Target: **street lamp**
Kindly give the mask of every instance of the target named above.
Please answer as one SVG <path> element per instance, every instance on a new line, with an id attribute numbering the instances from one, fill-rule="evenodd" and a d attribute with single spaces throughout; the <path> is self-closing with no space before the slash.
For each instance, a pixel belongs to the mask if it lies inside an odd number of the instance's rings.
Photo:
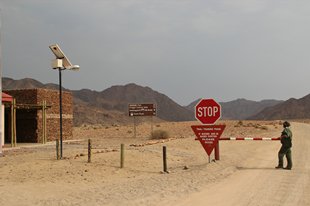
<path id="1" fill-rule="evenodd" d="M 54 69 L 58 69 L 59 71 L 59 103 L 60 123 L 60 159 L 64 158 L 63 157 L 63 146 L 62 127 L 62 80 L 61 71 L 64 70 L 71 70 L 76 71 L 80 69 L 79 65 L 72 65 L 68 58 L 65 55 L 57 44 L 52 44 L 54 45 L 50 45 L 49 47 L 56 57 L 57 58 L 52 61 L 52 68 Z"/>

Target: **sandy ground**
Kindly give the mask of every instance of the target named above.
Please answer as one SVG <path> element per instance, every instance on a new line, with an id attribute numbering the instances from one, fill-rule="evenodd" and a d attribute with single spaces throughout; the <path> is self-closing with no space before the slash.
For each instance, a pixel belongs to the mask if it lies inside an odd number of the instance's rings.
<path id="1" fill-rule="evenodd" d="M 64 160 L 56 160 L 55 144 L 53 142 L 43 146 L 39 144 L 35 147 L 24 147 L 14 150 L 5 150 L 5 157 L 0 157 L 0 205 L 310 205 L 310 188 L 309 179 L 310 173 L 309 152 L 310 140 L 307 135 L 310 131 L 310 125 L 302 123 L 292 123 L 292 129 L 294 133 L 293 160 L 294 166 L 292 171 L 274 169 L 277 163 L 277 153 L 280 147 L 279 141 L 220 141 L 220 148 L 221 160 L 209 163 L 208 157 L 199 142 L 194 140 L 194 136 L 190 126 L 198 122 L 185 122 L 181 123 L 154 123 L 153 130 L 161 129 L 169 132 L 171 141 L 150 141 L 155 144 L 148 145 L 151 128 L 150 124 L 142 124 L 137 127 L 137 138 L 133 137 L 133 125 L 125 126 L 86 126 L 74 129 L 74 138 L 80 141 L 64 142 Z M 278 121 L 272 122 L 247 122 L 221 121 L 228 126 L 222 136 L 265 137 L 278 137 L 282 129 Z M 163 173 L 162 152 L 163 146 L 167 146 L 169 174 Z M 87 138 L 92 138 L 93 147 L 92 162 L 87 164 Z M 120 143 L 125 143 L 125 168 L 120 168 Z"/>

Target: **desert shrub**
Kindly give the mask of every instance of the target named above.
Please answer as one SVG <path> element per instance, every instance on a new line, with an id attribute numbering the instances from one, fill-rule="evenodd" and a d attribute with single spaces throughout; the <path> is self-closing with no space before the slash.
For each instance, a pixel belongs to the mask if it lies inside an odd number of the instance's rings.
<path id="1" fill-rule="evenodd" d="M 238 127 L 243 126 L 243 122 L 241 120 L 239 121 L 238 122 L 234 127 Z"/>
<path id="2" fill-rule="evenodd" d="M 259 124 L 254 124 L 253 127 L 257 129 L 261 128 L 261 125 Z"/>
<path id="3" fill-rule="evenodd" d="M 268 127 L 266 126 L 261 126 L 260 128 L 263 130 L 268 130 Z"/>
<path id="4" fill-rule="evenodd" d="M 154 130 L 151 134 L 151 139 L 168 139 L 169 137 L 169 133 L 167 131 L 163 130 Z"/>

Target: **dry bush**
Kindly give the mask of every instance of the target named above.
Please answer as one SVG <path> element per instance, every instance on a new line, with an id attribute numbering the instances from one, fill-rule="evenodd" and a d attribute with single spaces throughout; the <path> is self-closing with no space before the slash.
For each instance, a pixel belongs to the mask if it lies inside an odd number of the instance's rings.
<path id="1" fill-rule="evenodd" d="M 238 122 L 234 127 L 238 127 L 243 126 L 243 122 L 241 120 L 239 121 Z"/>
<path id="2" fill-rule="evenodd" d="M 151 139 L 168 139 L 169 137 L 169 133 L 167 131 L 163 130 L 154 130 L 151 134 Z"/>
<path id="3" fill-rule="evenodd" d="M 268 127 L 266 126 L 261 126 L 260 129 L 264 130 L 268 130 Z"/>
<path id="4" fill-rule="evenodd" d="M 261 125 L 259 124 L 256 124 L 252 125 L 252 126 L 257 129 L 261 128 Z"/>

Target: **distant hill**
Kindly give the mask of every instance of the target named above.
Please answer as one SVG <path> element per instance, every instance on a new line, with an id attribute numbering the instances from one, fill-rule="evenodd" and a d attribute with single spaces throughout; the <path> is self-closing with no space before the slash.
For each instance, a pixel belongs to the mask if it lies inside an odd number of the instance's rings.
<path id="1" fill-rule="evenodd" d="M 127 108 L 129 103 L 157 103 L 157 115 L 159 119 L 170 121 L 185 121 L 194 119 L 194 115 L 192 111 L 190 111 L 176 103 L 165 95 L 153 90 L 148 87 L 144 87 L 134 84 L 129 84 L 124 86 L 113 86 L 100 92 L 87 89 L 72 91 L 74 104 L 74 125 L 80 125 L 86 123 L 92 124 L 109 122 L 124 123 L 130 121 L 127 114 Z M 2 78 L 3 89 L 39 88 L 55 89 L 58 90 L 58 85 L 54 84 L 43 84 L 36 80 L 29 78 L 18 80 L 14 80 L 10 78 Z"/>
<path id="2" fill-rule="evenodd" d="M 156 103 L 158 118 L 169 121 L 183 121 L 194 120 L 194 108 L 199 99 L 184 107 L 178 104 L 165 95 L 146 87 L 140 86 L 132 83 L 132 84 L 113 86 L 100 92 L 87 89 L 72 91 L 74 104 L 74 124 L 79 125 L 87 123 L 89 124 L 116 123 L 127 123 L 132 120 L 128 117 L 127 110 L 128 103 Z M 300 99 L 290 99 L 286 101 L 270 100 L 254 101 L 243 99 L 239 99 L 228 102 L 220 102 L 222 109 L 222 119 L 244 119 L 263 120 L 286 119 L 310 119 L 310 94 Z M 19 80 L 15 80 L 10 78 L 3 78 L 2 83 L 3 89 L 38 88 L 58 89 L 58 84 L 43 84 L 36 80 L 29 78 Z"/>
<path id="3" fill-rule="evenodd" d="M 78 99 L 88 105 L 92 107 L 102 108 L 107 110 L 117 111 L 127 113 L 128 103 L 153 103 L 157 104 L 157 113 L 158 117 L 164 120 L 171 121 L 186 121 L 194 119 L 194 115 L 192 111 L 190 111 L 176 103 L 165 95 L 153 90 L 148 87 L 144 87 L 134 84 L 128 84 L 123 86 L 113 86 L 101 92 L 93 91 L 85 89 L 77 91 L 73 91 L 74 97 Z"/>
<path id="4" fill-rule="evenodd" d="M 34 88 L 38 88 L 53 89 L 58 90 L 59 88 L 60 87 L 56 84 L 51 83 L 47 84 L 44 84 L 34 79 L 28 78 L 26 78 L 18 80 L 10 79 L 12 78 L 3 77 L 2 80 L 2 85 L 3 89 L 8 89 L 6 90 L 13 89 L 21 89 Z"/>
<path id="5" fill-rule="evenodd" d="M 247 119 L 247 118 L 256 114 L 264 109 L 264 108 L 276 105 L 284 101 L 274 100 L 270 100 L 254 101 L 243 99 L 238 99 L 228 102 L 220 102 L 222 109 L 222 119 L 229 119 L 238 120 Z M 199 99 L 198 99 L 187 106 L 188 109 L 194 111 L 195 105 L 201 100 Z"/>
<path id="6" fill-rule="evenodd" d="M 223 119 L 235 119 L 239 120 L 246 119 L 251 116 L 258 113 L 264 109 L 268 107 L 276 105 L 284 101 L 274 100 L 270 100 L 254 101 L 243 99 L 238 99 L 229 102 L 221 103 L 222 108 L 223 112 Z"/>
<path id="7" fill-rule="evenodd" d="M 2 80 L 2 85 L 3 89 L 7 89 L 26 88 L 44 88 L 44 84 L 36 80 L 28 78 L 25 78 L 20 80 L 16 80 L 9 78 L 4 77 Z"/>
<path id="8" fill-rule="evenodd" d="M 185 107 L 189 110 L 194 112 L 195 111 L 195 107 L 201 99 L 198 99 L 194 101 L 193 102 L 186 106 Z"/>
<path id="9" fill-rule="evenodd" d="M 284 102 L 271 107 L 267 107 L 257 114 L 249 117 L 248 119 L 257 120 L 257 119 L 262 120 L 266 120 L 287 119 L 309 119 L 310 117 L 310 94 L 298 99 L 296 99 L 292 98 Z"/>

